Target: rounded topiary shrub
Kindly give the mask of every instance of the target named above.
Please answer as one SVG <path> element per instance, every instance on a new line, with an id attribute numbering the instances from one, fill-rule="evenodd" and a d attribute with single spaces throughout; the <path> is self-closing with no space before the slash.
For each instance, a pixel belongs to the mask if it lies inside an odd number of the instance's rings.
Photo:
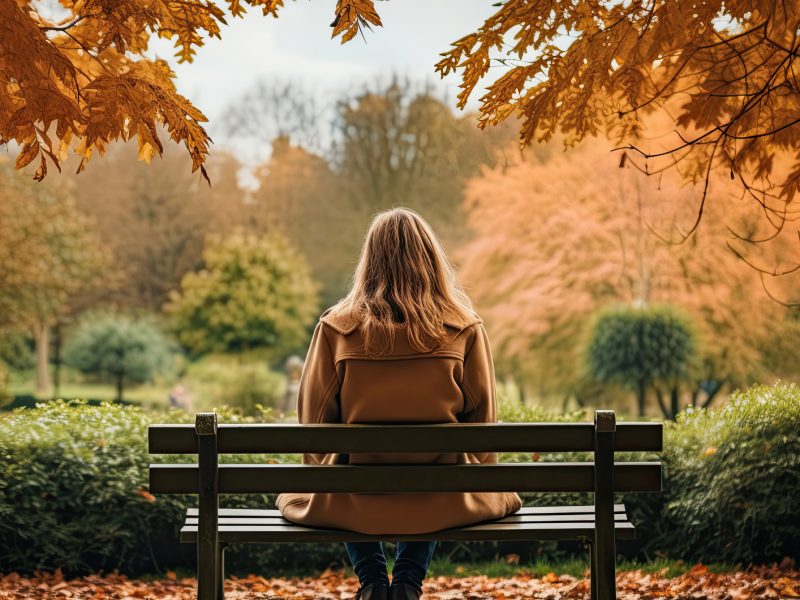
<path id="1" fill-rule="evenodd" d="M 635 391 L 640 417 L 645 415 L 646 390 L 655 380 L 674 381 L 684 377 L 694 353 L 694 339 L 688 318 L 675 308 L 668 306 L 649 306 L 640 308 L 630 307 L 618 307 L 604 311 L 599 315 L 593 328 L 587 354 L 587 361 L 592 376 L 599 381 L 615 381 Z"/>
<path id="2" fill-rule="evenodd" d="M 140 383 L 151 381 L 170 359 L 168 340 L 149 319 L 135 317 L 108 312 L 91 312 L 83 317 L 77 328 L 68 339 L 64 351 L 64 360 L 66 364 L 85 374 L 112 381 L 117 385 L 117 401 L 123 400 L 123 391 L 125 383 Z"/>

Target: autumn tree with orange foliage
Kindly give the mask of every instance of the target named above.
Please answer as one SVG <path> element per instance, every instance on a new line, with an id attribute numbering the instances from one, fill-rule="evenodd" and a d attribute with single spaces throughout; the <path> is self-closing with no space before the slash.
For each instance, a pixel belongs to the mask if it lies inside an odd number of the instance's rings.
<path id="1" fill-rule="evenodd" d="M 279 83 L 273 94 L 265 96 L 265 83 L 259 82 L 229 106 L 228 135 L 242 135 L 245 120 L 264 124 L 260 134 L 273 135 L 270 160 L 256 171 L 260 188 L 248 194 L 244 209 L 244 223 L 258 234 L 279 232 L 306 256 L 315 279 L 322 284 L 321 301 L 328 307 L 343 298 L 370 219 L 378 211 L 402 204 L 423 213 L 449 247 L 454 247 L 465 238 L 462 192 L 466 180 L 479 174 L 483 165 L 494 166 L 515 135 L 510 124 L 481 133 L 470 116 L 459 118 L 439 99 L 433 96 L 428 88 L 406 78 L 396 76 L 341 95 L 331 108 L 333 139 L 327 148 L 320 144 L 324 122 L 302 86 Z"/>
<path id="2" fill-rule="evenodd" d="M 796 153 L 800 148 L 797 126 L 800 121 L 800 96 L 794 73 L 800 27 L 800 4 L 775 0 L 715 0 L 698 4 L 692 0 L 669 2 L 638 1 L 622 3 L 583 0 L 555 5 L 547 0 L 508 0 L 478 31 L 455 42 L 436 67 L 444 75 L 461 69 L 463 79 L 459 99 L 462 107 L 496 59 L 510 68 L 481 98 L 482 126 L 496 124 L 515 114 L 522 120 L 520 141 L 523 145 L 550 140 L 559 129 L 575 142 L 610 129 L 626 140 L 644 133 L 642 116 L 664 107 L 671 99 L 677 101 L 677 126 L 694 131 L 687 139 L 679 140 L 663 154 L 679 159 L 687 157 L 685 175 L 694 181 L 702 179 L 712 163 L 723 165 L 738 177 L 767 177 L 773 174 L 775 149 Z M 790 203 L 800 185 L 800 162 L 777 185 L 781 198 Z M 564 43 L 564 32 L 570 33 L 571 43 Z M 499 59 L 491 53 L 505 51 Z"/>
<path id="3" fill-rule="evenodd" d="M 207 118 L 185 98 L 177 94 L 169 65 L 164 60 L 149 60 L 145 55 L 151 35 L 174 40 L 179 62 L 191 62 L 204 37 L 221 37 L 220 25 L 226 24 L 224 6 L 233 17 L 243 17 L 246 6 L 260 8 L 263 14 L 276 16 L 284 0 L 228 0 L 216 3 L 210 0 L 58 0 L 62 8 L 72 14 L 57 23 L 40 13 L 34 0 L 0 0 L 0 144 L 18 143 L 21 147 L 15 166 L 20 169 L 38 160 L 35 179 L 42 180 L 47 174 L 47 157 L 59 169 L 71 146 L 81 158 L 78 169 L 83 170 L 95 150 L 102 155 L 107 145 L 114 140 L 138 140 L 138 159 L 148 161 L 163 150 L 158 127 L 166 127 L 171 141 L 184 144 L 192 160 L 192 171 L 199 169 L 208 178 L 204 165 L 210 139 L 202 124 Z M 364 29 L 381 23 L 371 0 L 338 0 L 332 36 L 341 35 L 344 43 Z"/>
<path id="4" fill-rule="evenodd" d="M 80 292 L 103 285 L 111 262 L 91 219 L 78 210 L 70 186 L 32 185 L 21 173 L 12 171 L 10 162 L 3 157 L 0 161 L 0 189 L 3 193 L 0 206 L 0 330 L 32 331 L 36 346 L 37 362 L 37 390 L 46 392 L 50 387 L 49 372 L 51 328 Z"/>
<path id="5" fill-rule="evenodd" d="M 749 200 L 763 209 L 760 217 L 770 225 L 767 236 L 742 237 L 749 243 L 777 237 L 791 217 L 787 214 L 800 186 L 800 163 L 794 159 L 800 152 L 800 93 L 796 76 L 800 26 L 800 3 L 775 0 L 695 0 L 614 2 L 596 1 L 508 0 L 476 31 L 455 42 L 436 67 L 443 76 L 458 71 L 462 76 L 461 108 L 491 67 L 502 63 L 508 70 L 481 97 L 481 127 L 497 124 L 514 115 L 522 121 L 519 141 L 522 146 L 548 141 L 560 130 L 571 145 L 593 135 L 609 133 L 618 145 L 630 148 L 624 157 L 634 160 L 638 168 L 651 174 L 676 166 L 684 180 L 705 183 L 705 190 L 695 212 L 695 220 L 685 225 L 682 240 L 696 230 L 705 211 L 702 200 L 707 198 L 711 170 L 718 167 L 745 190 Z M 657 111 L 675 117 L 667 129 L 645 128 L 646 116 Z M 757 269 L 777 276 L 800 270 L 797 260 L 788 265 L 754 264 Z"/>
<path id="6" fill-rule="evenodd" d="M 500 368 L 520 376 L 532 393 L 548 396 L 573 396 L 582 399 L 597 392 L 582 374 L 583 348 L 589 323 L 599 307 L 619 303 L 633 305 L 655 303 L 680 305 L 692 316 L 699 335 L 701 362 L 695 366 L 690 389 L 694 403 L 705 399 L 704 382 L 739 385 L 767 375 L 759 371 L 762 341 L 783 319 L 787 310 L 764 295 L 757 272 L 745 265 L 725 243 L 733 237 L 726 226 L 737 227 L 752 221 L 750 206 L 735 184 L 723 176 L 713 176 L 714 192 L 705 208 L 711 218 L 703 221 L 688 242 L 676 245 L 663 237 L 672 231 L 690 228 L 703 194 L 703 185 L 681 187 L 680 177 L 664 175 L 660 181 L 644 178 L 632 168 L 620 169 L 606 142 L 594 140 L 566 153 L 554 153 L 543 163 L 534 158 L 503 169 L 495 169 L 470 182 L 465 193 L 470 225 L 477 235 L 460 253 L 464 280 L 485 319 Z"/>
<path id="7" fill-rule="evenodd" d="M 284 237 L 305 256 L 314 279 L 321 284 L 321 302 L 326 307 L 335 304 L 345 295 L 353 264 L 357 260 L 363 235 L 364 224 L 360 213 L 351 198 L 342 192 L 338 178 L 325 159 L 301 147 L 292 145 L 288 137 L 280 136 L 273 141 L 270 161 L 255 171 L 260 185 L 243 208 L 244 222 L 250 230 L 263 235 L 277 233 Z"/>

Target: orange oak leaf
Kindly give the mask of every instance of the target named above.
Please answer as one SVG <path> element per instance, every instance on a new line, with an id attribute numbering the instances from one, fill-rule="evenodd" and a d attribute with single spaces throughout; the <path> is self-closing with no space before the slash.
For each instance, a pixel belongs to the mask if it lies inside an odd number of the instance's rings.
<path id="1" fill-rule="evenodd" d="M 147 491 L 142 489 L 138 489 L 136 492 L 146 500 L 150 502 L 155 502 L 156 500 L 155 496 L 154 496 Z"/>

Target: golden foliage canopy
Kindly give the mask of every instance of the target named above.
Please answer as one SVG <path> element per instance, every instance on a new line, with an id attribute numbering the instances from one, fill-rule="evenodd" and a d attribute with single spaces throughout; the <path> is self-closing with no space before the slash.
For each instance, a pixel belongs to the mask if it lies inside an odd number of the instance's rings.
<path id="1" fill-rule="evenodd" d="M 499 123 L 514 114 L 522 119 L 520 143 L 549 140 L 558 128 L 575 140 L 610 130 L 642 156 L 684 163 L 684 176 L 697 181 L 715 165 L 726 166 L 780 224 L 785 217 L 785 206 L 800 189 L 800 161 L 790 168 L 777 165 L 776 151 L 792 156 L 800 154 L 800 98 L 795 74 L 800 23 L 800 3 L 775 0 L 634 0 L 628 3 L 605 0 L 508 0 L 476 31 L 455 42 L 435 68 L 443 75 L 460 70 L 462 77 L 461 108 L 497 59 L 510 68 L 482 97 L 481 126 Z M 39 160 L 37 180 L 46 176 L 46 155 L 58 166 L 71 143 L 82 157 L 81 170 L 95 149 L 101 153 L 111 140 L 138 138 L 139 159 L 149 161 L 162 147 L 155 124 L 165 125 L 173 141 L 186 144 L 195 169 L 202 169 L 210 140 L 202 124 L 206 117 L 175 91 L 168 63 L 143 57 L 151 34 L 175 40 L 179 62 L 190 61 L 205 37 L 218 37 L 227 12 L 238 18 L 248 6 L 261 8 L 263 14 L 276 16 L 284 0 L 58 0 L 72 15 L 59 23 L 40 16 L 31 0 L 0 0 L 0 71 L 5 82 L 0 87 L 0 142 L 17 142 L 21 147 L 17 167 Z M 345 43 L 367 28 L 382 25 L 372 0 L 338 0 L 331 32 Z M 642 114 L 667 106 L 675 114 L 680 132 L 644 150 L 633 145 L 643 134 Z"/>
<path id="2" fill-rule="evenodd" d="M 800 184 L 800 165 L 780 167 L 775 155 L 800 155 L 800 97 L 797 78 L 797 51 L 800 46 L 800 2 L 776 0 L 637 0 L 622 2 L 602 0 L 508 0 L 475 32 L 455 42 L 435 68 L 443 75 L 460 70 L 462 77 L 460 104 L 463 108 L 478 82 L 498 60 L 509 68 L 481 99 L 481 126 L 498 123 L 515 114 L 521 120 L 520 143 L 524 146 L 551 139 L 558 129 L 566 134 L 568 144 L 610 130 L 637 155 L 650 159 L 641 169 L 651 172 L 680 162 L 683 177 L 696 181 L 706 179 L 710 168 L 721 165 L 743 184 L 779 231 L 786 219 L 786 206 L 797 194 Z M 643 115 L 666 107 L 680 129 L 640 150 L 636 145 L 643 132 Z"/>
<path id="3" fill-rule="evenodd" d="M 179 62 L 191 62 L 204 37 L 220 37 L 220 25 L 226 23 L 222 3 L 233 17 L 242 17 L 246 5 L 261 8 L 264 15 L 276 16 L 284 0 L 144 0 L 59 0 L 60 6 L 71 14 L 57 23 L 40 14 L 33 0 L 0 0 L 0 144 L 16 143 L 21 147 L 15 167 L 21 168 L 38 160 L 35 180 L 42 180 L 47 174 L 47 156 L 59 170 L 71 146 L 81 158 L 78 170 L 82 171 L 95 150 L 102 155 L 110 141 L 137 139 L 139 160 L 149 161 L 164 149 L 158 134 L 158 125 L 165 126 L 172 141 L 184 144 L 192 159 L 194 173 L 198 168 L 208 180 L 204 165 L 211 139 L 201 124 L 208 119 L 175 89 L 172 72 L 166 61 L 145 58 L 151 35 L 174 40 Z M 342 43 L 351 39 L 366 26 L 382 25 L 371 0 L 338 0 L 332 36 L 342 35 Z"/>

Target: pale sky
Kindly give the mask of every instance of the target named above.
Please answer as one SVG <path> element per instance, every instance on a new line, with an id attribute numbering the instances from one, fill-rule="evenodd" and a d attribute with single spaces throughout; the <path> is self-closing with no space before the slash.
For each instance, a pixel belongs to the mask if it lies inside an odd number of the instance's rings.
<path id="1" fill-rule="evenodd" d="M 250 9 L 244 19 L 228 18 L 229 26 L 222 26 L 222 40 L 212 39 L 199 49 L 193 63 L 178 64 L 170 41 L 151 38 L 150 54 L 167 59 L 177 75 L 176 84 L 180 93 L 188 97 L 210 119 L 209 132 L 222 143 L 216 124 L 231 100 L 240 95 L 257 80 L 294 79 L 313 89 L 320 99 L 335 97 L 340 90 L 370 82 L 394 72 L 417 81 L 434 83 L 445 94 L 449 104 L 455 108 L 459 79 L 452 74 L 442 81 L 433 70 L 440 53 L 449 49 L 449 44 L 474 31 L 497 10 L 493 0 L 390 0 L 375 2 L 384 26 L 365 33 L 367 43 L 359 36 L 345 45 L 331 38 L 330 24 L 334 18 L 335 0 L 287 0 L 277 19 L 262 16 L 259 9 Z M 477 88 L 467 109 L 476 110 L 482 90 Z"/>

